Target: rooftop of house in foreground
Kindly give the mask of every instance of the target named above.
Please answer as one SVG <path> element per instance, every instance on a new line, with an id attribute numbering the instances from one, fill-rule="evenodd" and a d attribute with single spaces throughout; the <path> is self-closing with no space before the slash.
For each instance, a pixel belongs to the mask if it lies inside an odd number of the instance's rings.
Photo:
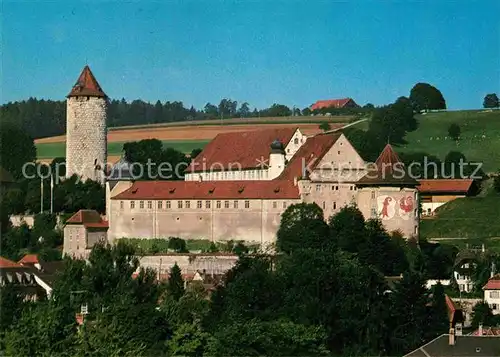
<path id="1" fill-rule="evenodd" d="M 467 335 L 461 336 L 455 336 L 455 342 L 452 346 L 449 342 L 450 337 L 449 334 L 443 334 L 430 342 L 404 356 L 405 357 L 487 357 L 500 356 L 500 336 L 471 336 Z"/>

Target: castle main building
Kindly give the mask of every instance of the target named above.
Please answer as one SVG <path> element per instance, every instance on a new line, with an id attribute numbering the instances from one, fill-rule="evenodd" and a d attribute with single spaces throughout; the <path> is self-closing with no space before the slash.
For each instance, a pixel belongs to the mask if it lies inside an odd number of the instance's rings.
<path id="1" fill-rule="evenodd" d="M 324 133 L 307 137 L 298 129 L 274 129 L 218 134 L 192 162 L 186 170 L 184 181 L 134 181 L 130 174 L 130 165 L 122 160 L 114 166 L 106 182 L 106 221 L 84 223 L 81 214 L 65 227 L 65 252 L 74 251 L 69 241 L 75 236 L 89 236 L 85 229 L 106 230 L 109 243 L 124 238 L 158 238 L 179 237 L 184 239 L 239 240 L 265 245 L 275 242 L 281 216 L 288 206 L 301 202 L 316 203 L 322 208 L 326 217 L 333 215 L 346 205 L 356 204 L 366 219 L 379 218 L 388 231 L 398 230 L 406 237 L 418 237 L 419 219 L 417 181 L 409 177 L 392 147 L 387 145 L 374 165 L 367 165 L 342 132 Z M 84 240 L 78 249 L 84 251 L 89 243 Z M 103 131 L 102 127 L 94 126 L 94 131 Z M 102 134 L 92 133 L 97 138 Z"/>

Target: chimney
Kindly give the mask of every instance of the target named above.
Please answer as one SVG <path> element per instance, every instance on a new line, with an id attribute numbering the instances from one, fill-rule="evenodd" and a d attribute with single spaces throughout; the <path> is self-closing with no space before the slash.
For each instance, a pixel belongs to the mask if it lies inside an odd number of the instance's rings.
<path id="1" fill-rule="evenodd" d="M 455 345 L 455 336 L 454 329 L 452 328 L 450 328 L 449 333 L 449 345 Z"/>
<path id="2" fill-rule="evenodd" d="M 478 332 L 478 336 L 482 336 L 483 334 L 483 325 L 481 324 L 479 324 Z"/>

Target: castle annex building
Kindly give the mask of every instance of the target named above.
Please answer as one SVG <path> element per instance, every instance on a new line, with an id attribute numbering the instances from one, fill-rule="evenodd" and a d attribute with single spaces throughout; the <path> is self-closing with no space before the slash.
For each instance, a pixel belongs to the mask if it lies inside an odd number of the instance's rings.
<path id="1" fill-rule="evenodd" d="M 374 165 L 367 165 L 342 132 L 324 133 L 307 137 L 298 129 L 274 129 L 218 134 L 191 163 L 185 171 L 184 181 L 134 181 L 130 173 L 130 164 L 122 159 L 112 169 L 106 183 L 106 216 L 104 220 L 88 213 L 78 213 L 65 228 L 64 246 L 66 254 L 85 254 L 97 237 L 105 234 L 109 243 L 124 238 L 158 238 L 179 237 L 184 239 L 239 240 L 266 245 L 275 241 L 282 213 L 291 205 L 302 202 L 318 204 L 323 210 L 325 217 L 331 216 L 347 205 L 356 204 L 366 218 L 379 218 L 388 231 L 399 230 L 406 237 L 418 236 L 419 221 L 417 181 L 409 177 L 392 147 L 387 145 Z M 97 115 L 91 119 L 94 125 L 79 124 L 88 131 L 90 140 L 105 144 L 105 128 L 94 123 L 105 123 L 104 113 L 97 109 L 106 97 L 78 96 L 72 108 L 73 112 L 68 111 L 68 123 L 89 118 L 91 109 Z M 106 153 L 97 145 L 87 153 L 73 156 L 73 162 L 90 162 Z M 92 171 L 81 171 L 81 175 L 91 177 Z M 98 83 L 92 75 L 90 83 Z M 68 140 L 75 140 L 74 136 L 68 134 Z"/>

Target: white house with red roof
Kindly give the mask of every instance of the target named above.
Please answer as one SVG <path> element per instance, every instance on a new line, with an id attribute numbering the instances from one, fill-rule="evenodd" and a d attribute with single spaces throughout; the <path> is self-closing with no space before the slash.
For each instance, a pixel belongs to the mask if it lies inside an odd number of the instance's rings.
<path id="1" fill-rule="evenodd" d="M 483 288 L 484 294 L 484 301 L 489 305 L 492 310 L 493 314 L 500 314 L 500 274 L 496 274 L 489 279 L 487 283 Z"/>
<path id="2" fill-rule="evenodd" d="M 435 210 L 446 203 L 458 198 L 466 197 L 472 193 L 474 186 L 474 180 L 470 179 L 424 179 L 419 181 L 420 184 L 418 188 L 422 205 L 422 214 L 428 216 L 434 214 Z"/>
<path id="3" fill-rule="evenodd" d="M 109 226 L 107 221 L 103 219 L 99 213 L 93 210 L 80 210 L 66 221 L 64 229 L 64 240 L 63 255 L 70 255 L 78 257 L 87 257 L 94 245 L 98 242 L 103 241 L 107 241 L 107 231 Z"/>

